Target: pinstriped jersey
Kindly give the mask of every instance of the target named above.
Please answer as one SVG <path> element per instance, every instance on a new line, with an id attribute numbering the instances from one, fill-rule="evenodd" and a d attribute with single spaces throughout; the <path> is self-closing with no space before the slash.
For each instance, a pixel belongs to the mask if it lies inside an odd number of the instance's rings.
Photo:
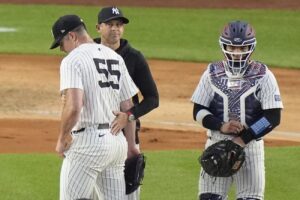
<path id="1" fill-rule="evenodd" d="M 265 109 L 282 108 L 283 107 L 277 82 L 272 72 L 268 69 L 266 65 L 256 61 L 251 61 L 242 79 L 231 79 L 226 75 L 224 66 L 227 63 L 223 61 L 210 64 L 202 76 L 198 85 L 192 96 L 191 101 L 209 108 L 209 110 L 213 115 L 226 122 L 230 120 L 235 120 L 239 121 L 244 125 L 248 126 L 260 117 Z"/>
<path id="2" fill-rule="evenodd" d="M 130 77 L 122 57 L 109 48 L 104 46 L 104 45 L 92 43 L 86 43 L 81 45 L 69 53 L 62 61 L 60 68 L 60 91 L 70 88 L 75 88 L 83 90 L 83 107 L 78 121 L 73 130 L 77 130 L 81 128 L 96 125 L 100 123 L 111 123 L 115 117 L 111 111 L 120 111 L 120 103 L 125 100 L 131 99 L 138 91 L 137 88 Z"/>

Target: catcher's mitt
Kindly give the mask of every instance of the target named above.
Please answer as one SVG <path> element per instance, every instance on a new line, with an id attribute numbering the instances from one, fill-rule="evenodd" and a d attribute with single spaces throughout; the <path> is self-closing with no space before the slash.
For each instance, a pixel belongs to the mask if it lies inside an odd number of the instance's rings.
<path id="1" fill-rule="evenodd" d="M 237 172 L 245 161 L 245 152 L 243 148 L 239 145 L 230 140 L 222 140 L 210 146 L 206 149 L 204 150 L 203 155 L 199 157 L 199 161 L 202 166 L 203 170 L 208 174 L 215 177 L 227 177 L 231 176 Z"/>
<path id="2" fill-rule="evenodd" d="M 129 194 L 135 191 L 142 183 L 142 181 L 144 177 L 144 171 L 146 163 L 145 160 L 146 160 L 144 155 L 142 154 L 140 154 L 136 156 L 130 158 L 125 161 L 125 168 L 124 172 L 126 185 L 126 194 Z"/>

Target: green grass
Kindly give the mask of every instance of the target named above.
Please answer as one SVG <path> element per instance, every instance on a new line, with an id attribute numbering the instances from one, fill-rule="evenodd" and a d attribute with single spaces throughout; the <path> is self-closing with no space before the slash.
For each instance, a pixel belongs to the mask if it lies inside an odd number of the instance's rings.
<path id="1" fill-rule="evenodd" d="M 227 9 L 222 10 L 218 9 L 178 9 L 156 8 L 128 8 L 124 7 L 123 11 L 130 20 L 130 22 L 126 27 L 125 38 L 129 39 L 133 46 L 141 50 L 147 58 L 171 59 L 176 60 L 209 62 L 221 59 L 222 57 L 218 42 L 219 33 L 226 22 L 236 19 L 245 20 L 251 22 L 254 26 L 256 30 L 258 43 L 257 48 L 253 56 L 255 60 L 260 60 L 272 66 L 291 67 L 300 67 L 300 58 L 298 55 L 300 48 L 298 38 L 300 34 L 300 11 L 259 10 Z M 49 47 L 52 41 L 52 37 L 50 32 L 52 24 L 61 15 L 73 13 L 80 15 L 85 21 L 92 36 L 96 37 L 95 25 L 97 20 L 97 14 L 100 8 L 96 6 L 66 6 L 44 5 L 9 5 L 1 4 L 0 9 L 0 25 L 6 27 L 15 27 L 19 31 L 15 33 L 0 33 L 0 53 L 19 53 L 42 54 L 59 54 L 59 50 L 50 51 Z"/>
<path id="2" fill-rule="evenodd" d="M 51 154 L 24 154 L 20 155 L 14 154 L 0 154 L 0 200 L 33 199 L 52 200 L 58 198 L 59 178 L 59 174 L 61 163 L 61 159 L 55 155 Z M 146 200 L 188 200 L 197 199 L 199 171 L 200 167 L 197 161 L 197 159 L 200 154 L 200 150 L 186 150 L 182 151 L 152 151 L 145 152 L 147 160 L 146 174 L 142 188 L 141 199 Z M 266 187 L 265 200 L 298 199 L 300 186 L 298 169 L 300 165 L 300 147 L 285 147 L 283 148 L 266 148 Z M 234 200 L 234 189 L 232 189 L 230 195 L 230 200 Z"/>
<path id="3" fill-rule="evenodd" d="M 51 200 L 58 199 L 59 187 L 59 175 L 61 162 L 59 158 L 55 155 L 47 154 L 0 154 L 0 200 L 13 200 L 30 199 Z"/>
<path id="4" fill-rule="evenodd" d="M 146 152 L 147 160 L 147 165 L 145 174 L 144 185 L 142 188 L 141 199 L 146 200 L 155 200 L 153 199 L 162 200 L 173 200 L 196 199 L 197 195 L 198 181 L 198 176 L 200 167 L 197 161 L 197 158 L 201 151 L 158 151 L 156 152 Z"/>

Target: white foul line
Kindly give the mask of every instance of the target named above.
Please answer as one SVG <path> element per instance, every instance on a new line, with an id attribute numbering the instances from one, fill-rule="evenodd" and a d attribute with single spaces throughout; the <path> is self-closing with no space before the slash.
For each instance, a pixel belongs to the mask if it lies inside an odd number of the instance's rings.
<path id="1" fill-rule="evenodd" d="M 18 30 L 16 28 L 2 27 L 0 27 L 0 32 L 15 32 Z"/>

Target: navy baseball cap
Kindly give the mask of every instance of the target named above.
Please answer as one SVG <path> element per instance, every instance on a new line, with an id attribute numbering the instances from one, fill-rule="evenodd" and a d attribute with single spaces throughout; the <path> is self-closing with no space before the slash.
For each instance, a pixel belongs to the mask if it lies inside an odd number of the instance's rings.
<path id="1" fill-rule="evenodd" d="M 115 20 L 119 19 L 125 24 L 129 23 L 129 20 L 125 17 L 124 17 L 122 12 L 119 8 L 115 7 L 103 7 L 98 14 L 98 24 L 107 22 L 111 20 Z"/>
<path id="2" fill-rule="evenodd" d="M 64 15 L 57 20 L 52 27 L 52 32 L 54 39 L 54 41 L 51 46 L 50 49 L 53 49 L 59 46 L 60 43 L 64 36 L 68 34 L 68 33 L 76 28 L 81 25 L 83 25 L 85 28 L 85 25 L 83 21 L 79 16 L 75 15 Z"/>

